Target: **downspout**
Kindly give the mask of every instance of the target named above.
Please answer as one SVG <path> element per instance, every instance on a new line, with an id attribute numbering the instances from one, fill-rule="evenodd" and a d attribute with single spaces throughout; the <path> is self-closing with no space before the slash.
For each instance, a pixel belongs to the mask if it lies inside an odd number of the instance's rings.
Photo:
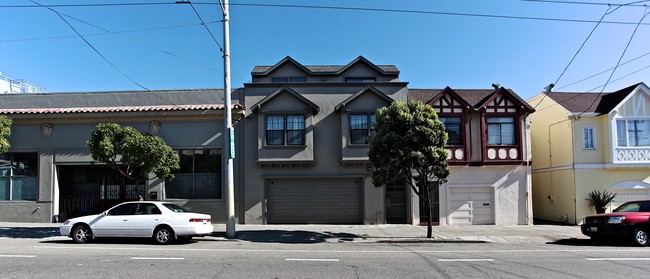
<path id="1" fill-rule="evenodd" d="M 527 182 L 525 197 L 525 215 L 526 213 L 525 221 L 527 225 L 532 225 L 532 200 L 532 177 L 531 170 L 532 166 L 531 161 L 531 140 L 529 135 L 531 123 L 529 117 L 528 119 L 529 114 L 525 114 L 523 121 L 524 125 L 524 140 L 526 146 L 525 159 L 524 161 L 526 165 L 526 184 Z"/>
<path id="2" fill-rule="evenodd" d="M 579 114 L 576 118 L 572 117 L 570 118 L 571 122 L 570 124 L 571 130 L 571 135 L 572 157 L 572 162 L 571 164 L 573 172 L 573 185 L 572 189 L 573 195 L 573 209 L 574 221 L 573 223 L 577 225 L 578 224 L 577 213 L 577 207 L 576 184 L 576 179 L 575 160 L 576 156 L 575 139 L 575 131 L 573 130 L 576 125 L 572 125 L 574 120 L 580 121 L 580 116 Z"/>

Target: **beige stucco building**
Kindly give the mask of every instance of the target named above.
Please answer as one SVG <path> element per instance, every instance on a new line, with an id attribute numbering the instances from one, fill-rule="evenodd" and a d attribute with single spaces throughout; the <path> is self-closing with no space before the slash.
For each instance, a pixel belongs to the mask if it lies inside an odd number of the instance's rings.
<path id="1" fill-rule="evenodd" d="M 629 200 L 650 198 L 650 128 L 650 90 L 643 82 L 614 92 L 600 93 L 552 92 L 541 94 L 529 100 L 530 104 L 535 106 L 537 110 L 531 117 L 531 132 L 533 160 L 533 199 L 535 218 L 578 224 L 584 216 L 595 213 L 594 209 L 589 207 L 586 200 L 588 193 L 595 190 L 612 192 L 618 194 L 609 209 Z"/>

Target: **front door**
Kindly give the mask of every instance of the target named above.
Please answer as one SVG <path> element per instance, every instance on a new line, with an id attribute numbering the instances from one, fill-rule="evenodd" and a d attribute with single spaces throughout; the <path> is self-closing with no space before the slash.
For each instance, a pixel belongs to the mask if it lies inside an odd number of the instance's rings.
<path id="1" fill-rule="evenodd" d="M 405 184 L 400 186 L 386 186 L 386 222 L 390 224 L 403 224 L 407 223 L 407 201 L 406 188 Z"/>

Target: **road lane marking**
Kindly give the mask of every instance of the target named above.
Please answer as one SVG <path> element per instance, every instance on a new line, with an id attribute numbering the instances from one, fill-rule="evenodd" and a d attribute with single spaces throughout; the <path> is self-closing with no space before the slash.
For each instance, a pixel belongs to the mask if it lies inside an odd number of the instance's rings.
<path id="1" fill-rule="evenodd" d="M 186 258 L 182 258 L 164 257 L 131 257 L 131 260 L 183 260 Z"/>
<path id="2" fill-rule="evenodd" d="M 0 255 L 0 258 L 32 258 L 37 257 L 34 255 Z"/>
<path id="3" fill-rule="evenodd" d="M 35 245 L 34 248 L 43 249 L 52 249 L 61 250 L 65 249 L 76 250 L 100 250 L 131 251 L 135 250 L 140 251 L 176 251 L 199 252 L 245 252 L 276 253 L 352 253 L 356 254 L 360 253 L 377 254 L 387 253 L 395 254 L 418 253 L 440 254 L 457 253 L 480 253 L 484 252 L 509 254 L 518 253 L 555 253 L 574 252 L 578 253 L 605 252 L 609 253 L 618 252 L 637 252 L 650 253 L 650 249 L 645 248 L 617 249 L 530 249 L 514 250 L 510 249 L 506 250 L 492 250 L 488 249 L 482 250 L 425 250 L 419 249 L 407 251 L 401 250 L 337 250 L 333 249 L 325 250 L 312 250 L 306 249 L 302 250 L 296 249 L 219 249 L 203 248 L 161 248 L 139 247 L 118 247 L 98 246 L 90 244 L 91 245 Z"/>
<path id="4" fill-rule="evenodd" d="M 439 262 L 481 262 L 490 261 L 494 261 L 494 259 L 438 259 Z"/>
<path id="5" fill-rule="evenodd" d="M 296 259 L 284 259 L 287 261 L 310 261 L 327 262 L 337 262 L 340 260 L 338 259 L 302 259 L 298 258 Z"/>
<path id="6" fill-rule="evenodd" d="M 650 261 L 650 258 L 587 258 L 588 261 Z"/>

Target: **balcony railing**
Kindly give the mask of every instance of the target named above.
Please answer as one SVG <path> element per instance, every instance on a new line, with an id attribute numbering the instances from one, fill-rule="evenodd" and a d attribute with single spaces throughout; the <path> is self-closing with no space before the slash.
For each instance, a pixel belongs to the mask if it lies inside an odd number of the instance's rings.
<path id="1" fill-rule="evenodd" d="M 614 150 L 614 163 L 650 163 L 650 147 L 619 147 Z"/>

